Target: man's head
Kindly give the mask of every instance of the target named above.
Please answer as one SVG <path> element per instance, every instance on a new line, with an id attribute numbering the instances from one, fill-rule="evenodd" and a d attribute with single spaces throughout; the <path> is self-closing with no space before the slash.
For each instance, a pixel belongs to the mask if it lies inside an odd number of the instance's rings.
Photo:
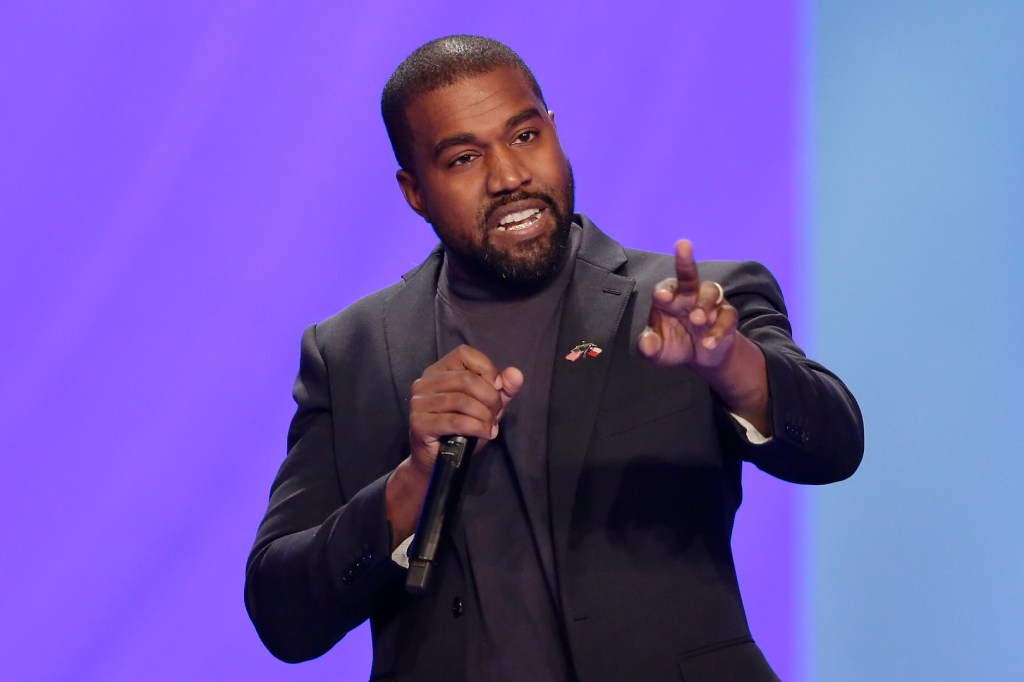
<path id="1" fill-rule="evenodd" d="M 533 74 L 520 56 L 504 44 L 490 38 L 468 35 L 454 35 L 436 39 L 424 44 L 407 57 L 392 74 L 382 92 L 381 104 L 382 116 L 397 160 L 402 169 L 411 170 L 410 146 L 412 135 L 406 113 L 407 108 L 419 96 L 466 78 L 487 73 L 501 67 L 514 67 L 524 74 L 537 98 L 544 103 L 542 91 Z"/>
<path id="2" fill-rule="evenodd" d="M 550 279 L 563 263 L 573 211 L 572 171 L 557 138 L 553 115 L 547 110 L 538 84 L 522 60 L 509 48 L 493 40 L 471 36 L 451 36 L 424 45 L 403 62 L 388 81 L 382 97 L 382 110 L 399 164 L 398 181 L 409 205 L 432 225 L 458 269 L 511 285 L 530 287 Z"/>

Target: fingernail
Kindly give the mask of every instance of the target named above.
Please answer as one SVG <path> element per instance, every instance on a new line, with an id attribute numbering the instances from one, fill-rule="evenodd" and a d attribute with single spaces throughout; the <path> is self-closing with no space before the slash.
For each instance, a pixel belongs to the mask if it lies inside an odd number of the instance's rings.
<path id="1" fill-rule="evenodd" d="M 499 428 L 497 424 L 496 424 L 492 426 L 490 438 L 493 439 L 497 437 L 499 430 Z"/>
<path id="2" fill-rule="evenodd" d="M 705 348 L 709 350 L 713 349 L 716 345 L 716 339 L 713 337 L 707 337 L 703 340 L 702 344 Z"/>

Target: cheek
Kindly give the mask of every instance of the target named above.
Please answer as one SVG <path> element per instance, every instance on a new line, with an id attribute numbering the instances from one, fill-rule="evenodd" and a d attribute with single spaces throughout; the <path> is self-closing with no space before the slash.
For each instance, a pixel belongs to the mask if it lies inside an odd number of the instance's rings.
<path id="1" fill-rule="evenodd" d="M 474 241 L 479 231 L 478 226 L 485 208 L 476 193 L 462 183 L 458 185 L 450 185 L 443 187 L 435 187 L 428 197 L 427 206 L 430 222 L 446 231 L 450 238 L 462 241 Z"/>
<path id="2" fill-rule="evenodd" d="M 569 168 L 564 156 L 553 151 L 545 161 L 543 165 L 543 171 L 545 180 L 548 185 L 559 190 L 567 184 L 569 176 Z"/>
<path id="3" fill-rule="evenodd" d="M 476 215 L 476 209 L 475 205 L 467 203 L 464 198 L 457 195 L 438 195 L 433 203 L 434 215 L 439 217 L 452 226 L 458 227 Z"/>
<path id="4" fill-rule="evenodd" d="M 438 191 L 433 202 L 436 209 L 445 215 L 464 219 L 475 216 L 480 209 L 481 205 L 479 194 L 468 182 L 464 182 L 452 183 Z"/>

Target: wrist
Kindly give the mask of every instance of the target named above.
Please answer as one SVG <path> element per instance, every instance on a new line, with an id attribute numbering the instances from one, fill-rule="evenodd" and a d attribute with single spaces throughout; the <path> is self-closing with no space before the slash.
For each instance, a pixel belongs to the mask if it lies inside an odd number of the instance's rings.
<path id="1" fill-rule="evenodd" d="M 713 390 L 732 412 L 747 420 L 763 434 L 770 435 L 769 406 L 769 397 L 766 366 L 763 353 L 759 347 L 741 334 L 737 332 L 732 348 L 720 364 L 714 367 L 701 368 L 697 371 L 707 380 Z"/>
<path id="2" fill-rule="evenodd" d="M 414 532 L 429 482 L 429 473 L 419 472 L 411 457 L 402 461 L 387 480 L 385 487 L 385 504 L 389 523 L 391 524 L 393 549 L 399 545 Z"/>

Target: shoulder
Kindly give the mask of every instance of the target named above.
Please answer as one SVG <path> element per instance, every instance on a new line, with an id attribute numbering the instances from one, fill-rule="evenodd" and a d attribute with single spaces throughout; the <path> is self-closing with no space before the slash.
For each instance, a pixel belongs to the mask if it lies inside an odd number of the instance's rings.
<path id="1" fill-rule="evenodd" d="M 585 215 L 577 214 L 577 219 L 584 229 L 584 239 L 578 259 L 634 280 L 637 291 L 650 291 L 661 280 L 675 276 L 674 255 L 624 247 L 617 241 L 604 233 Z M 785 311 L 782 293 L 776 279 L 764 265 L 755 261 L 702 261 L 697 263 L 700 279 L 719 282 L 730 298 L 749 294 L 768 299 L 773 307 Z"/>
<path id="2" fill-rule="evenodd" d="M 735 290 L 766 289 L 780 290 L 777 280 L 767 267 L 756 261 L 704 261 L 698 263 L 698 269 L 701 279 L 714 280 Z"/>
<path id="3" fill-rule="evenodd" d="M 326 339 L 349 335 L 358 330 L 378 325 L 383 317 L 383 312 L 389 300 L 405 286 L 405 282 L 397 282 L 385 288 L 372 293 L 357 300 L 338 312 L 321 321 L 315 325 L 317 332 L 318 339 Z"/>
<path id="4" fill-rule="evenodd" d="M 404 274 L 401 280 L 355 301 L 340 311 L 312 326 L 321 351 L 328 346 L 336 347 L 339 343 L 344 344 L 372 342 L 383 334 L 386 317 L 395 300 L 408 301 L 415 307 L 433 297 L 440 265 L 440 249 L 435 249 L 421 264 Z"/>
<path id="5" fill-rule="evenodd" d="M 715 281 L 722 285 L 727 293 L 755 293 L 781 299 L 781 290 L 775 277 L 764 265 L 756 261 L 697 261 L 697 267 L 700 279 Z M 626 262 L 623 274 L 636 279 L 639 286 L 646 282 L 652 286 L 663 279 L 675 276 L 675 261 L 672 255 L 626 248 Z"/>
<path id="6" fill-rule="evenodd" d="M 668 253 L 653 252 L 625 247 L 616 240 L 603 232 L 585 215 L 577 214 L 576 219 L 584 229 L 584 239 L 579 258 L 598 266 L 610 267 L 622 275 L 642 281 L 651 279 L 655 282 L 675 275 L 674 256 Z M 739 288 L 764 287 L 779 289 L 774 277 L 764 265 L 755 261 L 698 261 L 698 270 L 702 279 L 710 279 Z"/>

